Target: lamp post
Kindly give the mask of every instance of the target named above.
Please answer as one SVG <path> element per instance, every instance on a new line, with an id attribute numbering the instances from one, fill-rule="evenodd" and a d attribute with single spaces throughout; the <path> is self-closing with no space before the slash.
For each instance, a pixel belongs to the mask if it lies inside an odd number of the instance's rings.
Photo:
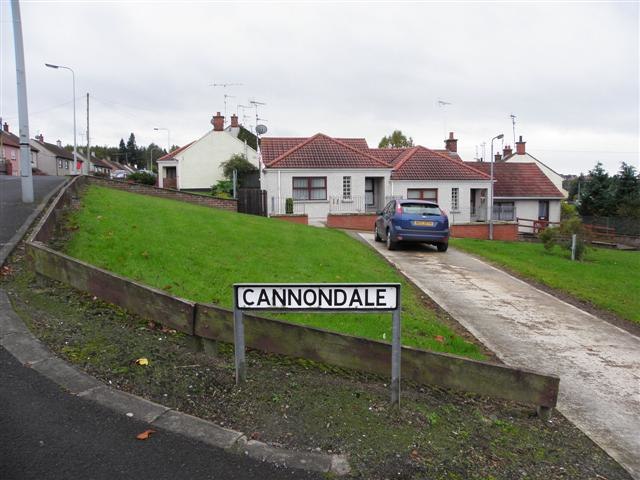
<path id="1" fill-rule="evenodd" d="M 73 159 L 73 163 L 71 171 L 72 175 L 76 174 L 77 164 L 77 147 L 76 124 L 76 107 L 75 78 L 75 74 L 74 70 L 69 67 L 57 65 L 46 63 L 45 66 L 55 69 L 63 69 L 68 70 L 72 73 L 73 95 L 73 128 L 74 142 Z"/>
<path id="2" fill-rule="evenodd" d="M 490 188 L 489 211 L 489 239 L 493 241 L 493 208 L 494 186 L 494 162 L 493 143 L 495 139 L 501 139 L 505 136 L 502 133 L 492 138 L 491 142 L 490 179 Z"/>
<path id="3" fill-rule="evenodd" d="M 161 131 L 163 130 L 167 132 L 167 153 L 170 153 L 170 132 L 168 128 L 160 127 L 155 127 L 154 130 L 157 131 Z"/>

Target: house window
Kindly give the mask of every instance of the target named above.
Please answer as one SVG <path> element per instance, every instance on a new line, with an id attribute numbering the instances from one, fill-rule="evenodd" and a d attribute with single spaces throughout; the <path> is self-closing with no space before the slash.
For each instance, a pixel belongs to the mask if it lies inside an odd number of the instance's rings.
<path id="1" fill-rule="evenodd" d="M 438 198 L 437 189 L 407 189 L 407 199 L 415 199 L 426 200 L 436 202 Z"/>
<path id="2" fill-rule="evenodd" d="M 293 200 L 327 200 L 327 181 L 326 177 L 293 177 Z"/>
<path id="3" fill-rule="evenodd" d="M 343 176 L 343 199 L 346 200 L 351 200 L 351 176 Z"/>
<path id="4" fill-rule="evenodd" d="M 454 211 L 458 211 L 459 209 L 459 188 L 452 188 L 451 191 L 451 210 Z"/>
<path id="5" fill-rule="evenodd" d="M 69 169 L 69 161 L 67 160 L 65 160 L 65 164 L 64 167 L 65 169 Z"/>
<path id="6" fill-rule="evenodd" d="M 513 221 L 515 218 L 515 209 L 514 202 L 495 202 L 493 208 L 493 219 L 500 221 Z"/>
<path id="7" fill-rule="evenodd" d="M 549 201 L 547 200 L 541 200 L 540 202 L 539 200 L 538 219 L 541 220 L 549 220 Z"/>
<path id="8" fill-rule="evenodd" d="M 63 162 L 62 160 L 58 160 L 58 168 L 63 168 Z"/>

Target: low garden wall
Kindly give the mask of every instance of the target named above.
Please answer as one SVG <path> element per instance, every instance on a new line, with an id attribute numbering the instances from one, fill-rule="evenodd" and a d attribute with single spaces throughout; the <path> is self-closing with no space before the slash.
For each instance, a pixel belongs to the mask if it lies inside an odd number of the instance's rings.
<path id="1" fill-rule="evenodd" d="M 233 316 L 230 310 L 213 305 L 196 303 L 175 297 L 164 292 L 96 267 L 49 248 L 45 243 L 55 234 L 56 220 L 63 217 L 61 213 L 78 192 L 78 185 L 83 181 L 78 177 L 58 194 L 26 243 L 27 256 L 33 269 L 39 274 L 70 285 L 130 311 L 146 319 L 163 324 L 190 335 L 205 339 L 226 342 L 233 342 Z M 404 379 L 423 384 L 430 384 L 550 408 L 556 405 L 559 383 L 559 378 L 520 369 L 407 347 L 402 347 L 402 375 Z M 389 375 L 391 346 L 386 343 L 267 318 L 245 315 L 245 331 L 247 347 L 273 353 L 303 358 L 338 366 L 383 375 Z"/>
<path id="2" fill-rule="evenodd" d="M 466 238 L 489 239 L 489 225 L 485 223 L 477 223 L 472 224 L 462 224 L 452 225 L 450 228 L 450 236 L 456 238 Z M 514 241 L 518 240 L 518 225 L 514 223 L 497 223 L 499 224 L 494 224 L 493 233 L 494 240 L 510 241 Z"/>
<path id="3" fill-rule="evenodd" d="M 375 221 L 378 215 L 374 214 L 329 214 L 327 217 L 327 227 L 365 231 L 369 232 L 373 230 Z"/>
<path id="4" fill-rule="evenodd" d="M 308 214 L 291 214 L 289 215 L 271 215 L 270 219 L 272 218 L 298 224 L 308 225 Z"/>
<path id="5" fill-rule="evenodd" d="M 179 191 L 177 190 L 141 184 L 95 176 L 84 177 L 89 184 L 103 186 L 140 194 L 159 197 L 168 198 L 194 204 L 216 208 L 232 211 L 237 211 L 237 201 L 234 199 L 227 199 Z"/>

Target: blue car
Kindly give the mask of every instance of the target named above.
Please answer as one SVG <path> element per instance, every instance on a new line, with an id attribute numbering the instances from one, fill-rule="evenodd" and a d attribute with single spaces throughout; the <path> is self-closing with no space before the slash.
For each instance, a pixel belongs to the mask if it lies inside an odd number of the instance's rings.
<path id="1" fill-rule="evenodd" d="M 379 214 L 374 227 L 375 240 L 380 242 L 385 241 L 388 249 L 395 250 L 400 242 L 420 242 L 435 245 L 440 253 L 448 250 L 449 230 L 449 224 L 447 216 L 436 203 L 420 200 L 391 200 Z"/>

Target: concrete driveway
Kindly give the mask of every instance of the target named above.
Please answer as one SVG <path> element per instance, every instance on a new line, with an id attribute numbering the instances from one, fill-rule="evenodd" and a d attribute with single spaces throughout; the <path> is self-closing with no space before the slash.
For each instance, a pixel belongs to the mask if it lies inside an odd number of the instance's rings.
<path id="1" fill-rule="evenodd" d="M 359 234 L 496 354 L 506 364 L 556 375 L 561 378 L 558 409 L 636 478 L 640 480 L 640 338 L 531 286 L 465 253 L 453 249 L 441 254 L 430 247 L 419 245 L 408 246 L 396 251 L 389 251 L 380 243 L 374 242 L 373 234 Z"/>

